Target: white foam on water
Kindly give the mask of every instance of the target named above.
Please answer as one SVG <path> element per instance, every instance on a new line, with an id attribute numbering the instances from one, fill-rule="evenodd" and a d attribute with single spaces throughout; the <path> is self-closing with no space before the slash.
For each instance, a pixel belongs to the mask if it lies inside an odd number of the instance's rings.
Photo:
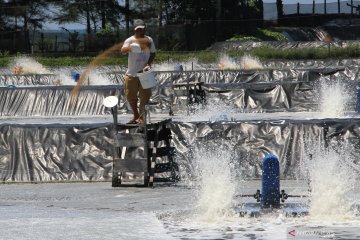
<path id="1" fill-rule="evenodd" d="M 45 67 L 41 64 L 35 60 L 31 58 L 27 57 L 17 57 L 16 59 L 15 57 L 14 63 L 11 64 L 11 68 L 17 66 L 23 67 L 22 68 L 23 74 L 50 74 L 51 72 Z"/>
<path id="2" fill-rule="evenodd" d="M 322 117 L 342 117 L 344 114 L 347 105 L 351 99 L 351 95 L 349 94 L 345 84 L 339 81 L 332 83 L 325 81 L 321 81 L 320 99 L 320 103 L 319 107 Z"/>
<path id="3" fill-rule="evenodd" d="M 69 72 L 59 71 L 54 73 L 57 75 L 57 81 L 59 84 L 57 85 L 76 85 L 76 81 L 71 77 Z"/>
<path id="4" fill-rule="evenodd" d="M 232 58 L 225 54 L 222 54 L 219 59 L 218 62 L 218 64 L 219 68 L 224 70 L 227 69 L 239 69 L 240 67 L 240 65 Z"/>
<path id="5" fill-rule="evenodd" d="M 153 70 L 156 71 L 174 71 L 178 70 L 176 68 L 177 65 L 182 65 L 184 71 L 200 70 L 204 69 L 204 66 L 202 66 L 197 58 L 189 58 L 188 60 L 184 61 L 175 61 L 171 59 L 169 61 L 163 62 L 159 64 L 155 64 L 153 67 Z M 208 65 L 206 69 L 208 69 L 209 66 Z"/>
<path id="6" fill-rule="evenodd" d="M 112 84 L 110 80 L 110 79 L 107 78 L 106 75 L 100 74 L 94 71 L 90 73 L 89 78 L 89 85 L 110 85 Z"/>
<path id="7" fill-rule="evenodd" d="M 234 200 L 238 186 L 235 177 L 235 167 L 233 161 L 232 162 L 233 157 L 229 149 L 222 145 L 214 143 L 214 144 L 199 145 L 194 151 L 194 170 L 193 175 L 196 179 L 198 185 L 197 198 L 194 211 L 193 220 L 197 222 L 208 223 L 223 221 L 225 219 L 234 217 L 234 208 L 235 202 Z"/>
<path id="8" fill-rule="evenodd" d="M 306 163 L 310 181 L 311 197 L 310 196 L 309 221 L 336 222 L 356 219 L 356 210 L 354 208 L 354 204 L 357 200 L 352 198 L 355 187 L 357 174 L 355 169 L 349 163 L 353 162 L 353 156 L 349 155 L 348 147 L 342 147 L 340 145 L 333 147 L 329 146 L 326 150 L 322 145 L 318 149 L 314 149 L 312 157 L 306 160 Z"/>
<path id="9" fill-rule="evenodd" d="M 218 62 L 218 66 L 219 68 L 224 70 L 229 69 L 241 69 L 245 70 L 258 69 L 262 69 L 264 68 L 262 63 L 261 62 L 258 58 L 247 54 L 241 57 L 239 61 L 237 61 L 233 58 L 225 54 L 222 54 L 219 59 Z"/>
<path id="10" fill-rule="evenodd" d="M 90 73 L 87 81 L 86 79 L 82 85 L 111 85 L 113 84 L 109 78 L 105 75 L 94 71 Z M 70 73 L 68 69 L 65 71 L 58 70 L 53 74 L 57 75 L 57 79 L 59 83 L 59 85 L 76 85 L 77 83 L 71 76 L 71 71 Z M 81 72 L 78 73 L 81 74 Z"/>
<path id="11" fill-rule="evenodd" d="M 172 60 L 168 60 L 170 61 L 163 62 L 159 64 L 157 64 L 153 66 L 153 70 L 160 71 L 174 71 L 175 69 L 175 65 L 178 63 L 176 63 Z"/>
<path id="12" fill-rule="evenodd" d="M 249 70 L 252 69 L 262 69 L 264 68 L 263 65 L 260 60 L 256 57 L 249 55 L 245 55 L 240 58 L 240 68 L 243 69 Z"/>
<path id="13" fill-rule="evenodd" d="M 220 100 L 214 100 L 210 101 L 210 99 L 204 107 L 202 104 L 196 105 L 192 111 L 189 116 L 187 116 L 183 117 L 185 121 L 208 121 L 212 122 L 219 121 L 231 121 L 231 120 L 238 109 L 237 109 L 233 106 L 225 103 L 224 101 Z"/>

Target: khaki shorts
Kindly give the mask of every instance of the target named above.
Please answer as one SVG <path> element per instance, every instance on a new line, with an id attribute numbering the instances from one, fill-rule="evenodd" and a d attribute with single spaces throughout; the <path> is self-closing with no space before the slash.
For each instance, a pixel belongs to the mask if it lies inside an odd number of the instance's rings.
<path id="1" fill-rule="evenodd" d="M 140 107 L 139 107 L 141 114 L 145 109 L 145 105 L 149 100 L 151 96 L 151 89 L 143 89 L 140 82 L 139 78 L 126 75 L 125 76 L 124 78 L 125 82 L 125 94 L 130 105 L 135 104 L 137 104 L 138 100 L 138 95 L 140 99 Z"/>

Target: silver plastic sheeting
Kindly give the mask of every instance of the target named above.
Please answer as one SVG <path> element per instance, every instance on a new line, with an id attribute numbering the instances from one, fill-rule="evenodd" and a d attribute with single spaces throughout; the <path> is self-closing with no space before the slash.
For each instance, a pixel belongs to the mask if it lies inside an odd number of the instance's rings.
<path id="1" fill-rule="evenodd" d="M 114 83 L 107 86 L 83 86 L 74 106 L 70 106 L 70 93 L 74 86 L 52 86 L 53 75 L 28 75 L 21 76 L 1 75 L 2 86 L 15 85 L 0 88 L 0 179 L 5 182 L 34 181 L 95 181 L 112 180 L 113 136 L 113 125 L 107 120 L 102 123 L 84 123 L 63 125 L 47 123 L 41 124 L 19 124 L 6 122 L 9 118 L 48 117 L 54 119 L 58 117 L 68 118 L 80 116 L 90 116 L 110 116 L 110 110 L 105 108 L 102 103 L 104 98 L 111 95 L 119 96 L 119 114 L 130 112 L 123 90 L 123 72 L 103 72 Z M 344 94 L 349 94 L 354 101 L 347 105 L 345 111 L 354 111 L 356 102 L 356 89 L 359 72 L 356 66 L 344 66 L 352 61 L 347 62 L 332 62 L 338 66 L 318 68 L 308 67 L 312 64 L 326 65 L 326 63 L 309 61 L 302 66 L 298 62 L 280 63 L 286 66 L 296 65 L 300 68 L 245 70 L 206 70 L 178 72 L 172 71 L 164 71 L 155 73 L 160 86 L 153 89 L 151 114 L 175 112 L 175 116 L 184 116 L 188 110 L 187 103 L 186 83 L 201 82 L 206 95 L 206 103 L 222 102 L 240 112 L 305 112 L 318 110 L 320 87 L 322 83 L 333 83 L 339 81 L 345 85 L 347 90 Z M 262 155 L 271 152 L 279 156 L 281 164 L 281 178 L 293 179 L 301 176 L 300 166 L 305 156 L 311 153 L 305 150 L 309 140 L 310 144 L 328 146 L 345 142 L 357 146 L 360 133 L 357 121 L 350 118 L 329 120 L 299 119 L 298 121 L 282 119 L 271 121 L 260 120 L 224 122 L 201 122 L 179 121 L 170 123 L 173 134 L 173 141 L 177 154 L 175 159 L 180 165 L 180 175 L 184 178 L 190 176 L 193 164 L 193 154 L 197 146 L 208 144 L 215 149 L 221 143 L 233 152 L 242 175 L 246 178 L 258 178 L 261 173 L 261 163 Z M 359 155 L 358 148 L 354 147 L 349 150 L 355 156 Z M 355 167 L 359 166 L 359 162 L 353 162 Z M 194 108 L 204 106 L 195 104 Z"/>
<path id="2" fill-rule="evenodd" d="M 348 68 L 354 71 L 358 72 L 358 67 L 360 64 L 360 59 L 335 59 L 319 60 L 305 59 L 303 60 L 271 60 L 261 61 L 261 65 L 265 68 L 280 69 L 319 69 L 326 68 L 343 67 Z"/>
<path id="3" fill-rule="evenodd" d="M 346 106 L 346 111 L 353 111 L 355 107 L 356 92 L 358 69 L 353 69 L 346 67 L 311 69 L 282 69 L 244 70 L 209 70 L 178 72 L 157 72 L 156 75 L 159 85 L 153 89 L 152 101 L 154 104 L 151 111 L 158 113 L 167 113 L 171 111 L 178 113 L 184 113 L 188 103 L 187 86 L 178 86 L 190 83 L 203 83 L 202 88 L 205 92 L 207 102 L 217 102 L 221 101 L 242 111 L 265 111 L 269 112 L 280 111 L 317 111 L 320 94 L 321 83 L 341 82 L 347 85 L 347 93 L 355 100 Z M 25 75 L 20 78 L 10 78 L 15 87 L 1 87 L 0 110 L 0 116 L 40 116 L 79 115 L 97 115 L 105 113 L 102 101 L 107 96 L 114 95 L 119 97 L 119 113 L 130 113 L 130 109 L 123 91 L 123 73 L 119 72 L 102 73 L 117 83 L 105 86 L 82 86 L 76 106 L 71 108 L 69 95 L 73 86 L 34 86 L 17 87 L 22 82 L 37 84 L 31 76 L 27 82 Z M 45 85 L 49 84 L 49 76 L 47 74 L 43 80 L 39 79 L 35 80 Z M 15 80 L 22 81 L 15 84 Z"/>
<path id="4" fill-rule="evenodd" d="M 358 62 L 350 63 L 354 66 L 342 66 L 340 62 L 333 62 L 334 66 L 322 66 L 325 64 L 318 61 L 319 67 L 308 67 L 300 65 L 296 66 L 299 63 L 293 62 L 280 63 L 274 62 L 265 63 L 267 68 L 248 70 L 239 69 L 229 70 L 230 69 L 221 70 L 212 68 L 205 70 L 199 70 L 179 72 L 173 71 L 155 71 L 157 81 L 160 85 L 169 84 L 186 83 L 187 81 L 192 82 L 217 83 L 253 83 L 266 82 L 289 81 L 314 81 L 326 77 L 334 80 L 336 79 L 342 81 L 349 80 L 359 80 L 359 73 Z M 57 81 L 61 80 L 57 74 L 16 75 L 6 74 L 0 76 L 0 85 L 6 87 L 39 86 L 46 85 L 57 85 Z M 121 71 L 111 71 L 98 73 L 101 76 L 107 79 L 111 85 L 123 85 L 125 72 Z M 90 78 L 90 83 L 86 82 L 85 86 L 89 85 L 94 86 Z M 275 65 L 276 69 L 271 67 Z"/>
<path id="5" fill-rule="evenodd" d="M 40 127 L 0 125 L 0 177 L 1 181 L 6 182 L 50 181 L 96 181 L 109 180 L 112 175 L 113 131 L 111 126 L 99 126 L 93 127 L 84 125 L 68 127 L 58 127 L 44 126 Z"/>
<path id="6" fill-rule="evenodd" d="M 333 41 L 329 43 L 322 41 L 293 41 L 289 42 L 273 41 L 231 41 L 217 42 L 207 49 L 210 50 L 222 51 L 227 50 L 241 50 L 239 49 L 248 50 L 254 48 L 264 47 L 268 47 L 278 49 L 294 49 L 301 48 L 299 49 L 310 48 L 323 48 L 334 47 L 342 48 L 351 46 L 358 45 L 358 41 L 354 40 L 353 41 L 349 40 L 350 41 Z"/>
<path id="7" fill-rule="evenodd" d="M 172 128 L 174 132 L 174 136 L 173 140 L 176 148 L 176 159 L 181 166 L 183 179 L 190 178 L 194 167 L 194 153 L 202 146 L 207 146 L 208 151 L 212 151 L 216 152 L 220 146 L 226 146 L 233 157 L 232 161 L 238 172 L 244 179 L 261 178 L 262 164 L 262 158 L 269 153 L 276 154 L 279 158 L 281 179 L 303 179 L 305 173 L 302 168 L 305 158 L 309 158 L 311 154 L 314 154 L 314 146 L 321 148 L 332 145 L 339 148 L 340 144 L 350 143 L 354 144 L 348 149 L 353 156 L 359 156 L 359 150 L 357 147 L 359 136 L 359 128 L 355 121 L 347 120 L 340 120 L 326 121 L 322 120 L 294 121 L 280 121 L 269 122 L 258 120 L 260 121 L 238 122 L 221 122 L 173 123 Z M 360 161 L 357 160 L 350 163 L 354 169 L 360 172 Z"/>
<path id="8" fill-rule="evenodd" d="M 359 149 L 355 146 L 359 143 L 360 133 L 357 120 L 347 119 L 315 119 L 311 120 L 289 120 L 267 121 L 262 120 L 241 122 L 172 122 L 169 126 L 173 133 L 173 144 L 176 149 L 175 161 L 180 165 L 180 175 L 182 180 L 191 179 L 195 163 L 194 154 L 201 146 L 207 146 L 210 151 L 217 151 L 220 145 L 227 148 L 233 156 L 232 162 L 243 179 L 261 178 L 261 170 L 262 158 L 268 153 L 276 154 L 279 158 L 281 175 L 281 179 L 300 179 L 304 177 L 304 173 L 301 168 L 305 158 L 314 153 L 313 150 L 308 150 L 308 146 L 317 146 L 321 148 L 332 146 L 338 147 L 342 144 L 350 144 L 349 153 L 354 156 L 359 156 Z M 111 180 L 112 174 L 113 140 L 114 133 L 112 124 L 106 123 L 102 124 L 85 124 L 61 126 L 0 125 L 0 178 L 2 182 L 55 181 L 102 181 Z M 360 162 L 357 157 L 350 164 L 360 172 Z"/>
<path id="9" fill-rule="evenodd" d="M 46 86 L 40 87 L 35 87 L 0 88 L 0 116 L 51 116 L 78 115 L 100 115 L 110 112 L 103 106 L 103 99 L 110 95 L 120 95 L 120 86 L 92 86 L 90 87 L 84 86 L 74 100 L 75 105 L 71 105 L 71 99 L 70 94 L 73 88 L 70 86 Z"/>

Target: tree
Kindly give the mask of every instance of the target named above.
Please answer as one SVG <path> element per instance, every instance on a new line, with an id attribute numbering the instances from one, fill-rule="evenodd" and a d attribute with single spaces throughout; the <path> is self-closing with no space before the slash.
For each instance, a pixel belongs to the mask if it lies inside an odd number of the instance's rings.
<path id="1" fill-rule="evenodd" d="M 7 2 L 3 1 L 3 6 L 4 11 L 2 13 L 8 24 L 8 27 L 15 30 L 20 28 L 24 33 L 26 45 L 27 50 L 30 50 L 30 46 L 29 31 L 32 26 L 34 32 L 38 28 L 42 28 L 43 24 L 48 18 L 48 13 L 49 13 L 48 9 L 49 5 L 48 1 L 44 0 L 8 0 Z"/>
<path id="2" fill-rule="evenodd" d="M 97 32 L 98 27 L 102 28 L 106 27 L 107 23 L 110 23 L 113 27 L 117 27 L 120 23 L 120 15 L 127 13 L 125 6 L 121 6 L 117 0 L 69 0 L 65 1 L 60 1 L 54 2 L 54 6 L 58 7 L 58 11 L 52 19 L 60 24 L 76 22 L 79 23 L 85 23 L 87 32 L 89 34 L 93 32 Z"/>
<path id="3" fill-rule="evenodd" d="M 89 35 L 92 31 L 91 24 L 91 11 L 90 4 L 89 0 L 67 0 L 69 1 L 64 1 L 54 2 L 54 5 L 59 8 L 58 9 L 55 14 L 53 18 L 54 21 L 60 24 L 77 22 L 75 23 L 83 23 L 85 20 L 87 34 L 88 33 Z"/>
<path id="4" fill-rule="evenodd" d="M 114 27 L 119 25 L 120 24 L 119 19 L 120 19 L 120 15 L 125 13 L 125 7 L 121 6 L 117 0 L 100 0 L 96 2 L 96 8 L 98 11 L 99 16 L 100 14 L 101 26 L 102 29 L 106 28 L 106 24 L 110 24 Z"/>
<path id="5" fill-rule="evenodd" d="M 163 4 L 162 13 L 164 16 L 164 21 L 168 24 L 182 24 L 184 23 L 186 18 L 187 18 L 186 9 L 186 1 L 168 0 L 164 0 Z"/>

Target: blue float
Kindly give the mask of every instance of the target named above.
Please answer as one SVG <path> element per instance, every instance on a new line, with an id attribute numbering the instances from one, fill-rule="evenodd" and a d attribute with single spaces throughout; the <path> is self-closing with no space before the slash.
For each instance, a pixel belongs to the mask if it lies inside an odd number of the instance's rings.
<path id="1" fill-rule="evenodd" d="M 278 159 L 275 155 L 269 154 L 263 158 L 262 167 L 262 185 L 261 204 L 261 208 L 276 208 L 280 207 L 280 176 L 279 163 Z"/>
<path id="2" fill-rule="evenodd" d="M 71 72 L 71 77 L 74 81 L 75 80 L 76 83 L 79 79 L 80 77 L 80 74 L 75 72 Z"/>
<path id="3" fill-rule="evenodd" d="M 357 97 L 356 108 L 356 112 L 359 113 L 360 113 L 360 88 L 357 88 Z"/>

